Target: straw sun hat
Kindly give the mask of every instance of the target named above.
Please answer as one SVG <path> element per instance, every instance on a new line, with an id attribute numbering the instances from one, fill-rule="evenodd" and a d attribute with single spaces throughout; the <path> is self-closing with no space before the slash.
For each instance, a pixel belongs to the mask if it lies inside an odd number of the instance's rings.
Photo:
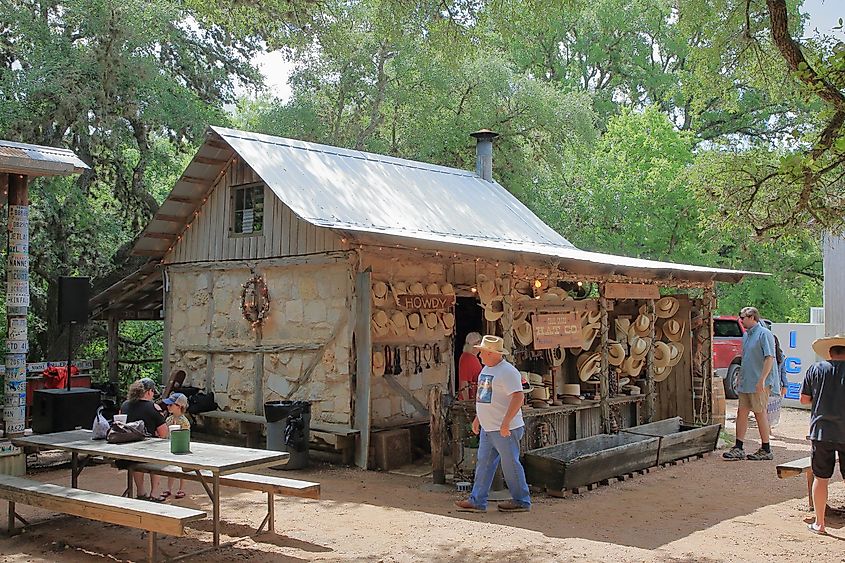
<path id="1" fill-rule="evenodd" d="M 373 283 L 372 289 L 373 299 L 373 303 L 375 307 L 383 307 L 387 303 L 388 291 L 388 287 L 383 281 L 377 281 Z"/>
<path id="2" fill-rule="evenodd" d="M 533 341 L 533 334 L 532 325 L 526 320 L 522 320 L 522 321 L 515 323 L 513 330 L 516 338 L 519 343 L 524 346 L 530 345 Z"/>
<path id="3" fill-rule="evenodd" d="M 679 308 L 679 302 L 675 297 L 667 296 L 658 300 L 655 304 L 655 313 L 658 318 L 665 319 L 673 317 L 677 312 Z"/>
<path id="4" fill-rule="evenodd" d="M 831 358 L 830 351 L 832 347 L 839 346 L 845 346 L 845 336 L 841 335 L 834 336 L 826 337 L 815 340 L 812 345 L 814 352 L 825 360 L 830 360 Z"/>
<path id="5" fill-rule="evenodd" d="M 662 328 L 664 336 L 669 340 L 675 342 L 679 342 L 681 339 L 685 329 L 685 322 L 682 323 L 672 317 L 664 322 Z"/>
<path id="6" fill-rule="evenodd" d="M 489 335 L 484 335 L 480 344 L 479 344 L 472 347 L 481 351 L 486 351 L 502 355 L 506 355 L 510 352 L 504 349 L 504 340 L 500 337 Z"/>

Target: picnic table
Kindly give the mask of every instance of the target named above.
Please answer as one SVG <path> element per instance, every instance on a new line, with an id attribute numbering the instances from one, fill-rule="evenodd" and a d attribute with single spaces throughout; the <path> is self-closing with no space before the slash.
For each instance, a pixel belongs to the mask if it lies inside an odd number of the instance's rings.
<path id="1" fill-rule="evenodd" d="M 190 454 L 171 454 L 169 439 L 149 438 L 142 441 L 123 444 L 112 444 L 102 440 L 93 440 L 91 430 L 73 430 L 56 433 L 18 437 L 10 439 L 16 446 L 47 450 L 60 450 L 70 452 L 72 456 L 71 471 L 71 488 L 78 488 L 78 477 L 90 459 L 97 456 L 117 460 L 178 466 L 197 475 L 197 480 L 203 485 L 213 504 L 213 540 L 215 548 L 220 545 L 220 476 L 250 469 L 256 469 L 286 463 L 289 453 L 205 443 L 191 442 Z M 128 496 L 132 497 L 132 469 L 130 465 L 127 478 Z M 80 455 L 88 456 L 80 462 Z M 211 484 L 207 482 L 209 472 Z"/>

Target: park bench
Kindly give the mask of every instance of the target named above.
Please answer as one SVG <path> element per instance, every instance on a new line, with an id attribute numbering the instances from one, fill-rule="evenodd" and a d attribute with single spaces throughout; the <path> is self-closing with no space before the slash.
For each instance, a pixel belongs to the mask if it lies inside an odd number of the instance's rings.
<path id="1" fill-rule="evenodd" d="M 178 506 L 156 503 L 63 486 L 7 475 L 0 475 L 0 497 L 8 501 L 8 531 L 10 535 L 16 534 L 15 519 L 26 525 L 30 524 L 15 511 L 15 504 L 22 504 L 107 523 L 147 530 L 147 561 L 155 561 L 159 550 L 156 533 L 183 537 L 186 523 L 206 518 L 206 512 Z"/>
<path id="2" fill-rule="evenodd" d="M 226 475 L 221 475 L 219 479 L 221 486 L 264 492 L 267 494 L 267 514 L 257 529 L 259 534 L 267 523 L 269 532 L 275 532 L 274 519 L 274 503 L 276 495 L 315 499 L 320 499 L 320 483 L 257 474 L 245 473 L 234 473 Z M 133 472 L 149 473 L 166 477 L 179 478 L 199 482 L 207 489 L 206 479 L 211 477 L 211 473 L 207 471 L 201 471 L 202 478 L 194 472 L 181 471 L 178 467 L 147 463 L 135 463 L 130 467 Z"/>
<path id="3" fill-rule="evenodd" d="M 776 469 L 778 478 L 786 478 L 798 476 L 805 472 L 807 478 L 809 509 L 813 510 L 812 486 L 814 478 L 811 468 L 811 459 L 810 456 L 778 465 Z"/>

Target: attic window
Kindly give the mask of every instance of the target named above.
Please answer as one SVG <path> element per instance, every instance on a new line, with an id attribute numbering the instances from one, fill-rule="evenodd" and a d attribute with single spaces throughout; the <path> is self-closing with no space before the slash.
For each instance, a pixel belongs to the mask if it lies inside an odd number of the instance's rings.
<path id="1" fill-rule="evenodd" d="M 243 185 L 233 186 L 231 191 L 233 213 L 230 231 L 235 234 L 259 234 L 263 231 L 264 183 L 255 183 Z"/>

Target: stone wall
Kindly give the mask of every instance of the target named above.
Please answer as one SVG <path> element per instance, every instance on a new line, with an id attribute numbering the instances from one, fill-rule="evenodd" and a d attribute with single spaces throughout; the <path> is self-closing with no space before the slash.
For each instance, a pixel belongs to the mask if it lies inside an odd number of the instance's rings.
<path id="1" fill-rule="evenodd" d="M 250 278 L 251 272 L 245 268 L 217 269 L 213 270 L 174 266 L 169 268 L 170 290 L 170 370 L 183 369 L 189 374 L 188 383 L 213 391 L 218 405 L 224 410 L 252 413 L 265 401 L 284 399 L 312 400 L 312 420 L 349 425 L 351 421 L 352 314 L 353 272 L 349 263 L 341 263 L 260 267 L 255 272 L 265 277 L 271 300 L 269 317 L 260 329 L 254 330 L 242 316 L 240 302 L 242 284 Z"/>

